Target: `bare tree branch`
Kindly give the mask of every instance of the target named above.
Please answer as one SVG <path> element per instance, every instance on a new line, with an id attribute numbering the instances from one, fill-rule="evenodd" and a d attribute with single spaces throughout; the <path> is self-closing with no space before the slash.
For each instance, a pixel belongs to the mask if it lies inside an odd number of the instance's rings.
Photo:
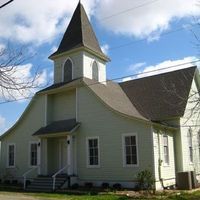
<path id="1" fill-rule="evenodd" d="M 29 64 L 28 66 L 27 61 L 34 56 L 28 55 L 27 50 L 25 47 L 15 48 L 11 47 L 9 44 L 4 48 L 0 49 L 0 100 L 9 101 L 24 96 L 22 97 L 26 98 L 34 93 L 34 89 L 39 88 L 46 86 L 46 84 L 40 82 L 40 77 L 41 79 L 42 72 L 39 71 L 39 68 L 34 68 Z"/>

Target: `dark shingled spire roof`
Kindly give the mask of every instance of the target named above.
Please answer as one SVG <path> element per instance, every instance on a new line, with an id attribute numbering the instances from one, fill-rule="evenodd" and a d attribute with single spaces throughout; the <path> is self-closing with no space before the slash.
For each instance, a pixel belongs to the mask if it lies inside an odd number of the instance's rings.
<path id="1" fill-rule="evenodd" d="M 79 2 L 77 7 L 74 13 L 66 31 L 59 46 L 57 51 L 50 56 L 50 58 L 53 56 L 58 55 L 64 52 L 81 47 L 85 47 L 91 50 L 107 60 L 107 56 L 103 53 L 100 47 L 97 39 L 90 23 L 84 8 L 80 2 Z"/>

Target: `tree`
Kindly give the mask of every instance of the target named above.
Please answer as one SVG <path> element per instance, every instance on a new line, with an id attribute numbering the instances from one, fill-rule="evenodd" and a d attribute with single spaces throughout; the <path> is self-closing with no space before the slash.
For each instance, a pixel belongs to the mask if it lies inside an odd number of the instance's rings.
<path id="1" fill-rule="evenodd" d="M 27 53 L 27 49 L 25 47 L 15 48 L 14 48 L 9 45 L 5 47 L 0 48 L 0 101 L 3 102 L 7 101 L 11 101 L 23 98 L 30 98 L 35 90 L 35 89 L 40 87 L 44 87 L 44 83 L 42 82 L 40 78 L 42 74 L 39 70 L 38 68 L 32 69 L 32 65 L 26 63 L 32 56 Z"/>

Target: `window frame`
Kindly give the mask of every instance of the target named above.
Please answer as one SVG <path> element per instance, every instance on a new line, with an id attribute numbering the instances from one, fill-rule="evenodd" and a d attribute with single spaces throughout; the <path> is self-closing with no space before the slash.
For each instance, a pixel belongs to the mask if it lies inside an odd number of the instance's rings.
<path id="1" fill-rule="evenodd" d="M 163 134 L 162 138 L 163 140 L 163 162 L 164 166 L 169 166 L 170 164 L 170 158 L 169 151 L 170 153 L 169 148 L 169 136 L 167 134 Z M 165 156 L 165 147 L 167 147 L 167 154 L 168 158 L 166 163 Z M 165 145 L 164 140 L 165 136 L 167 139 L 167 146 Z"/>
<path id="2" fill-rule="evenodd" d="M 14 143 L 8 143 L 7 146 L 7 168 L 15 168 L 16 164 L 16 144 Z M 9 165 L 9 146 L 14 146 L 14 165 Z"/>
<path id="3" fill-rule="evenodd" d="M 31 168 L 38 167 L 39 165 L 39 154 L 38 141 L 30 141 L 29 144 L 29 159 L 28 160 L 30 169 Z M 31 162 L 31 146 L 32 144 L 36 144 L 37 146 L 37 165 L 32 165 Z"/>
<path id="4" fill-rule="evenodd" d="M 127 134 L 122 134 L 122 146 L 123 162 L 123 167 L 139 167 L 139 154 L 138 141 L 138 137 L 137 133 L 125 133 Z M 127 164 L 126 157 L 126 153 L 125 138 L 128 137 L 132 137 L 130 136 L 134 136 L 136 141 L 136 152 L 137 150 L 136 154 L 137 158 L 136 157 L 137 164 Z"/>
<path id="5" fill-rule="evenodd" d="M 64 78 L 65 76 L 65 63 L 69 60 L 70 61 L 72 65 L 72 66 L 71 74 L 72 72 L 71 76 L 73 81 L 73 67 L 74 65 L 72 59 L 69 57 L 65 59 L 62 66 L 62 82 L 65 82 Z"/>
<path id="6" fill-rule="evenodd" d="M 92 137 L 87 137 L 86 140 L 86 153 L 87 159 L 86 160 L 87 164 L 87 168 L 100 168 L 100 149 L 99 140 L 99 136 L 96 136 Z M 94 140 L 97 139 L 98 154 L 98 165 L 90 165 L 90 163 L 89 160 L 90 162 L 89 155 L 90 155 L 89 152 L 89 140 Z"/>

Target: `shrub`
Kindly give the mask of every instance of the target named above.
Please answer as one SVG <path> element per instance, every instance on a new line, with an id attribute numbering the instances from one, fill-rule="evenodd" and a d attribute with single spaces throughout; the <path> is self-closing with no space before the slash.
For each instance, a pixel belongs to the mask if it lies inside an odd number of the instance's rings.
<path id="1" fill-rule="evenodd" d="M 109 183 L 103 182 L 105 183 L 102 183 L 101 187 L 104 189 L 108 189 L 109 187 Z"/>
<path id="2" fill-rule="evenodd" d="M 113 189 L 117 190 L 121 190 L 122 188 L 121 184 L 120 183 L 117 183 L 113 184 Z"/>
<path id="3" fill-rule="evenodd" d="M 91 182 L 86 182 L 85 185 L 86 188 L 92 188 L 93 187 L 93 183 Z"/>
<path id="4" fill-rule="evenodd" d="M 154 180 L 151 171 L 147 170 L 142 170 L 144 171 L 139 172 L 137 176 L 138 186 L 140 189 L 145 190 L 149 190 L 153 189 Z"/>
<path id="5" fill-rule="evenodd" d="M 71 189 L 75 189 L 74 190 L 79 188 L 79 184 L 77 183 L 73 183 L 75 184 L 71 185 Z"/>

